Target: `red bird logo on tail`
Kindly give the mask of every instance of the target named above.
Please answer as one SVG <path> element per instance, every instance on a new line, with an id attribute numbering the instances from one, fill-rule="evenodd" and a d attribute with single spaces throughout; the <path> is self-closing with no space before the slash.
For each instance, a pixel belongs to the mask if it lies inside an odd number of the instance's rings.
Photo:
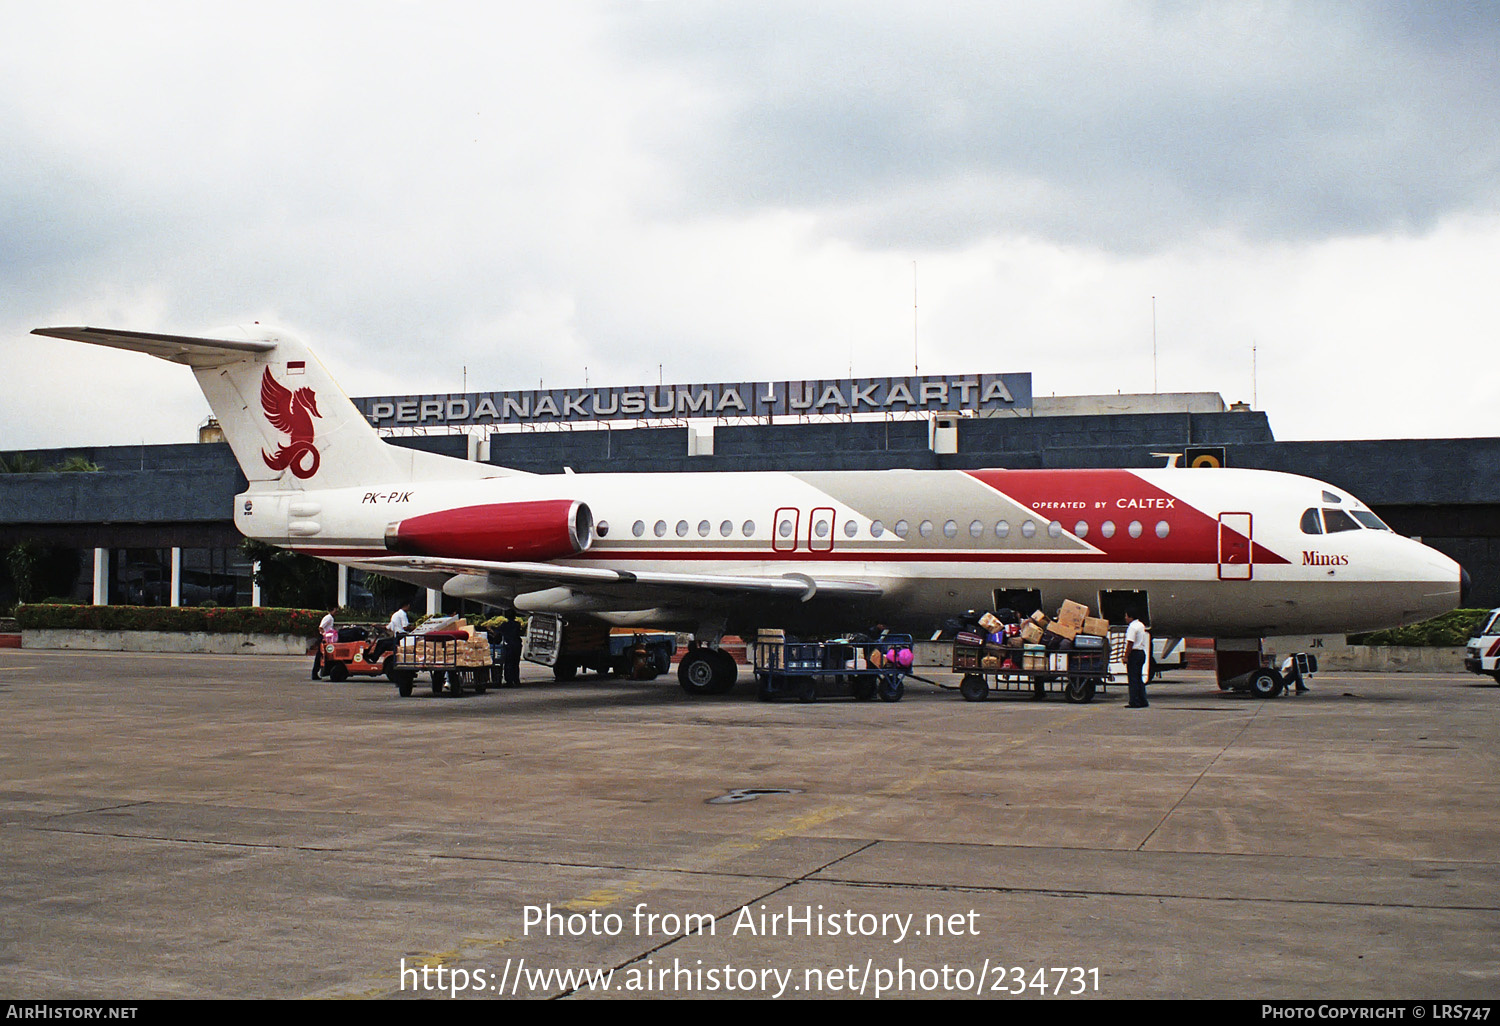
<path id="1" fill-rule="evenodd" d="M 320 464 L 320 455 L 313 442 L 315 432 L 312 417 L 321 417 L 317 407 L 315 392 L 311 388 L 303 387 L 293 391 L 275 381 L 268 366 L 264 372 L 261 384 L 261 405 L 269 421 L 277 430 L 290 435 L 290 442 L 279 447 L 273 456 L 262 451 L 263 460 L 270 469 L 283 470 L 289 467 L 294 475 L 301 479 L 308 479 L 316 473 Z"/>

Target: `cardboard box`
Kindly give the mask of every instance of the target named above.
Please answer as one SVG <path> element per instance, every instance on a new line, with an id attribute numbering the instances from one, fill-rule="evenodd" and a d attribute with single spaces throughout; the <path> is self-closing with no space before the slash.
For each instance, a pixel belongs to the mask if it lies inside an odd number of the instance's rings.
<path id="1" fill-rule="evenodd" d="M 1019 636 L 1024 643 L 1038 644 L 1042 641 L 1043 633 L 1042 627 L 1036 623 L 1029 621 L 1023 625 Z"/>
<path id="2" fill-rule="evenodd" d="M 991 633 L 999 631 L 1003 629 L 1003 623 L 992 613 L 987 612 L 979 618 L 979 624 L 983 627 L 985 631 Z"/>
<path id="3" fill-rule="evenodd" d="M 1075 627 L 1059 621 L 1053 623 L 1048 627 L 1046 632 L 1064 639 L 1071 641 L 1080 631 Z"/>
<path id="4" fill-rule="evenodd" d="M 1089 606 L 1069 600 L 1064 600 L 1059 610 L 1057 621 L 1073 628 L 1075 632 L 1082 627 L 1085 619 L 1088 615 Z"/>
<path id="5" fill-rule="evenodd" d="M 1048 670 L 1054 672 L 1066 672 L 1068 668 L 1069 653 L 1065 652 L 1053 652 L 1048 654 Z"/>
<path id="6" fill-rule="evenodd" d="M 1029 622 L 1035 623 L 1045 628 L 1050 619 L 1039 609 L 1028 618 Z"/>
<path id="7" fill-rule="evenodd" d="M 1110 622 L 1104 618 L 1085 617 L 1080 633 L 1097 637 L 1108 637 Z"/>

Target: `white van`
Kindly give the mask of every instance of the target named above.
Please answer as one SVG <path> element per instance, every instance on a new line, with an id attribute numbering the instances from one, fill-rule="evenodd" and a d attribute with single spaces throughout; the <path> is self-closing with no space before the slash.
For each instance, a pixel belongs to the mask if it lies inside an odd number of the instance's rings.
<path id="1" fill-rule="evenodd" d="M 1465 655 L 1465 668 L 1474 673 L 1492 675 L 1500 683 L 1500 607 L 1490 611 L 1481 622 L 1474 635 L 1468 640 Z"/>

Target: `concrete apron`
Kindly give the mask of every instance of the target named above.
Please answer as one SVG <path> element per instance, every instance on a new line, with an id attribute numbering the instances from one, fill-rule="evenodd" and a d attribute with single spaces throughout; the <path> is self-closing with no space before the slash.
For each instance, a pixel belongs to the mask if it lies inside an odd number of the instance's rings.
<path id="1" fill-rule="evenodd" d="M 194 632 L 131 631 L 88 631 L 46 629 L 21 631 L 22 647 L 28 649 L 63 649 L 104 651 L 263 655 L 307 655 L 312 651 L 313 639 L 295 635 L 240 634 Z"/>
<path id="2" fill-rule="evenodd" d="M 267 655 L 305 655 L 311 653 L 312 638 L 291 635 L 212 634 L 196 632 L 37 630 L 21 631 L 22 648 L 108 651 Z M 1463 647 L 1320 646 L 1292 647 L 1299 641 L 1305 644 L 1309 639 L 1280 638 L 1268 640 L 1268 650 L 1277 651 L 1279 658 L 1292 651 L 1310 651 L 1318 655 L 1321 671 L 1400 672 L 1463 672 Z M 952 642 L 918 642 L 914 644 L 915 665 L 926 669 L 951 667 Z"/>

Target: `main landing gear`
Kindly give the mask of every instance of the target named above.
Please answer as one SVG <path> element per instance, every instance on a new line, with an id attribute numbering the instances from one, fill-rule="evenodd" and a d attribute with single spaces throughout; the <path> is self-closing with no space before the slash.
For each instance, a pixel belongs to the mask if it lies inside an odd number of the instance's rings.
<path id="1" fill-rule="evenodd" d="M 705 648 L 693 648 L 680 660 L 678 673 L 680 685 L 687 694 L 695 696 L 724 694 L 731 690 L 737 681 L 738 669 L 733 657 L 721 650 Z"/>

